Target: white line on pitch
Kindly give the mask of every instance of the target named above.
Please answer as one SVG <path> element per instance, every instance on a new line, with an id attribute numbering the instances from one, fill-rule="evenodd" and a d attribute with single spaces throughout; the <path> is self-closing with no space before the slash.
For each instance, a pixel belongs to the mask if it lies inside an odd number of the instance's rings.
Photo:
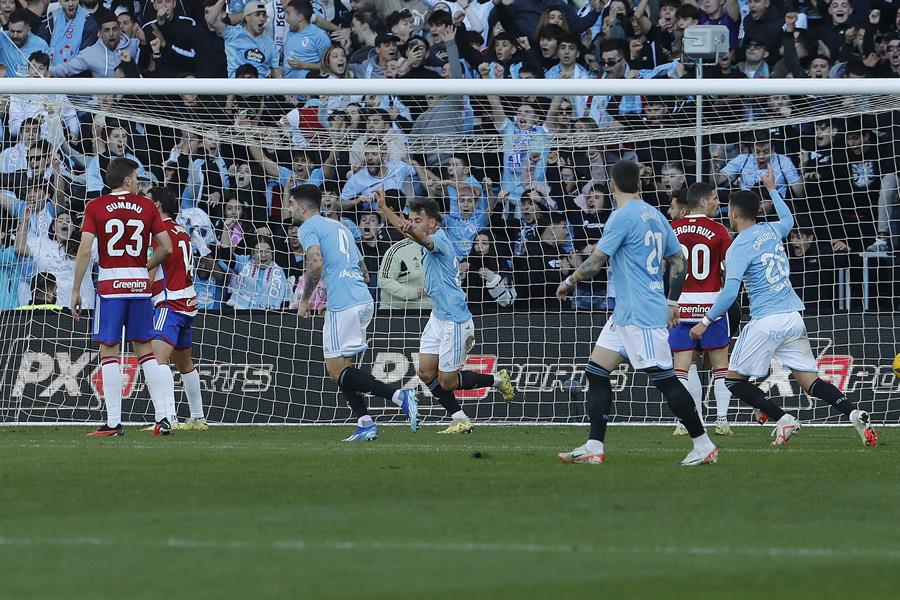
<path id="1" fill-rule="evenodd" d="M 900 561 L 900 549 L 831 548 L 827 547 L 751 547 L 729 546 L 602 546 L 575 544 L 494 543 L 409 541 L 405 542 L 385 542 L 354 540 L 337 541 L 287 540 L 268 542 L 249 540 L 209 540 L 182 538 L 170 538 L 163 540 L 131 540 L 115 538 L 74 537 L 70 538 L 0 538 L 0 547 L 157 547 L 208 550 L 241 550 L 246 549 L 284 551 L 324 550 L 343 551 L 414 551 L 504 553 L 605 555 L 622 556 L 670 555 L 679 556 L 739 556 L 805 558 L 867 558 Z"/>

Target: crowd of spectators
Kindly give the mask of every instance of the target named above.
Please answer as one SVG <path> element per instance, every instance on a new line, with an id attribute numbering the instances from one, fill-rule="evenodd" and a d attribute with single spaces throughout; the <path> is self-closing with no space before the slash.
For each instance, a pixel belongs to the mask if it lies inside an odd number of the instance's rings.
<path id="1" fill-rule="evenodd" d="M 371 191 L 384 188 L 391 204 L 401 211 L 413 197 L 428 195 L 443 203 L 445 227 L 457 250 L 461 279 L 474 311 L 608 309 L 614 305 L 614 285 L 602 279 L 580 286 L 571 302 L 561 306 L 552 292 L 592 251 L 612 210 L 606 168 L 621 157 L 641 163 L 643 197 L 665 211 L 696 177 L 695 144 L 684 126 L 694 118 L 694 99 L 645 96 L 461 97 L 442 95 L 437 80 L 431 96 L 302 96 L 256 97 L 130 97 L 0 96 L 0 309 L 35 303 L 69 303 L 78 227 L 86 201 L 105 191 L 105 166 L 116 156 L 136 160 L 144 190 L 167 185 L 183 199 L 178 221 L 192 236 L 200 309 L 280 309 L 297 305 L 305 254 L 286 210 L 287 189 L 306 182 L 323 188 L 323 213 L 348 225 L 366 260 L 372 293 L 382 310 L 426 310 L 420 249 L 385 226 Z M 712 23 L 729 27 L 733 49 L 703 70 L 704 78 L 847 78 L 900 76 L 900 12 L 891 0 L 453 0 L 111 0 L 0 0 L 0 77 L 431 78 L 695 78 L 697 66 L 681 55 L 685 27 Z M 894 112 L 871 110 L 852 97 L 831 108 L 866 115 L 711 135 L 704 146 L 702 179 L 717 184 L 724 212 L 731 189 L 763 190 L 759 175 L 770 167 L 799 219 L 788 245 L 793 275 L 812 311 L 834 311 L 837 270 L 857 264 L 863 251 L 880 261 L 871 278 L 885 302 L 893 302 L 893 237 L 898 196 L 897 161 L 900 126 Z M 773 96 L 765 98 L 707 98 L 704 116 L 710 122 L 749 123 L 788 118 L 817 99 Z M 677 132 L 618 144 L 600 143 L 604 133 L 652 129 Z M 243 144 L 216 133 L 223 128 L 274 132 L 279 144 L 248 136 Z M 81 296 L 89 306 L 93 293 L 87 282 Z M 442 139 L 468 140 L 455 147 Z"/>

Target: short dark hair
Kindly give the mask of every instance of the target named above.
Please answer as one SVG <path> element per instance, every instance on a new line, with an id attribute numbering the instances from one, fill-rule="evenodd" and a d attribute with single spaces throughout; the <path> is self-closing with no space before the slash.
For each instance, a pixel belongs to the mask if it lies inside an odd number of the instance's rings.
<path id="1" fill-rule="evenodd" d="M 761 198 L 757 193 L 750 191 L 738 191 L 731 195 L 729 201 L 729 205 L 737 208 L 743 218 L 751 220 L 755 220 L 759 213 L 761 204 Z"/>
<path id="2" fill-rule="evenodd" d="M 634 194 L 638 192 L 640 188 L 640 167 L 636 162 L 623 159 L 616 162 L 611 169 L 610 174 L 612 180 L 619 192 L 629 194 Z"/>
<path id="3" fill-rule="evenodd" d="M 46 53 L 41 51 L 36 51 L 29 55 L 29 60 L 39 64 L 46 68 L 49 68 L 51 60 L 50 56 Z"/>
<path id="4" fill-rule="evenodd" d="M 408 9 L 395 11 L 386 16 L 385 21 L 385 28 L 390 31 L 404 19 L 413 18 L 412 12 Z"/>
<path id="5" fill-rule="evenodd" d="M 321 204 L 322 194 L 318 187 L 310 184 L 302 184 L 291 189 L 289 195 L 290 199 L 300 203 L 304 203 L 317 210 L 321 209 Z"/>
<path id="6" fill-rule="evenodd" d="M 688 200 L 688 192 L 683 188 L 673 192 L 672 197 L 674 203 L 684 208 L 689 210 L 692 208 Z"/>
<path id="7" fill-rule="evenodd" d="M 366 9 L 366 10 L 353 11 L 353 17 L 359 22 L 367 25 L 374 31 L 381 29 L 381 23 L 376 13 L 372 10 Z"/>
<path id="8" fill-rule="evenodd" d="M 562 34 L 557 37 L 558 44 L 568 43 L 574 45 L 580 49 L 580 42 L 579 38 L 577 34 L 571 31 L 567 31 L 563 30 Z"/>
<path id="9" fill-rule="evenodd" d="M 289 0 L 286 4 L 287 6 L 292 8 L 300 14 L 308 21 L 312 21 L 313 9 L 311 3 L 307 0 Z"/>
<path id="10" fill-rule="evenodd" d="M 106 172 L 106 184 L 111 189 L 116 189 L 123 186 L 126 178 L 132 175 L 138 170 L 139 166 L 135 161 L 127 158 L 116 158 L 111 161 L 107 167 Z"/>
<path id="11" fill-rule="evenodd" d="M 174 190 L 168 187 L 154 187 L 149 191 L 149 195 L 152 200 L 159 203 L 163 213 L 170 217 L 176 217 L 179 211 L 179 199 Z"/>
<path id="12" fill-rule="evenodd" d="M 692 210 L 698 208 L 701 201 L 715 191 L 715 188 L 711 185 L 705 182 L 696 182 L 689 187 L 687 191 L 686 202 L 687 206 Z"/>
<path id="13" fill-rule="evenodd" d="M 426 26 L 453 26 L 453 18 L 449 11 L 439 10 L 433 10 L 426 20 Z"/>
<path id="14" fill-rule="evenodd" d="M 538 40 L 542 39 L 555 40 L 560 40 L 565 33 L 564 29 L 558 25 L 550 23 L 548 23 L 539 28 L 537 35 Z"/>
<path id="15" fill-rule="evenodd" d="M 627 50 L 623 40 L 617 39 L 606 39 L 600 46 L 599 50 L 600 56 L 595 57 L 599 60 L 601 59 L 603 53 L 613 51 L 617 51 L 623 59 L 627 54 Z"/>
<path id="16" fill-rule="evenodd" d="M 25 8 L 16 8 L 10 15 L 8 22 L 11 23 L 24 23 L 30 26 L 30 22 L 28 14 Z"/>
<path id="17" fill-rule="evenodd" d="M 687 18 L 696 20 L 700 21 L 700 9 L 693 5 L 687 4 L 683 4 L 676 10 L 675 19 L 682 19 Z"/>
<path id="18" fill-rule="evenodd" d="M 409 205 L 409 213 L 424 213 L 429 218 L 433 218 L 442 223 L 442 216 L 437 202 L 431 198 L 420 197 L 411 201 Z"/>
<path id="19" fill-rule="evenodd" d="M 248 75 L 258 79 L 259 75 L 259 70 L 254 65 L 247 63 L 241 65 L 236 69 L 235 74 L 235 78 L 240 78 Z"/>

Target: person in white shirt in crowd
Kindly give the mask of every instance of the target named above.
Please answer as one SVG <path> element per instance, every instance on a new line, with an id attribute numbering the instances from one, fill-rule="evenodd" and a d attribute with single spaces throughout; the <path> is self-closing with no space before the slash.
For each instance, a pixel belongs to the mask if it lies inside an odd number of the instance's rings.
<path id="1" fill-rule="evenodd" d="M 290 299 L 292 290 L 283 269 L 274 262 L 274 255 L 271 243 L 268 239 L 261 238 L 256 241 L 251 255 L 236 255 L 230 283 L 231 295 L 228 304 L 237 309 L 280 309 Z"/>
<path id="2" fill-rule="evenodd" d="M 40 121 L 40 136 L 46 139 L 52 139 L 55 146 L 67 141 L 71 144 L 77 143 L 81 135 L 81 125 L 76 112 L 65 94 L 18 94 L 11 97 L 8 116 L 9 131 L 12 138 L 18 137 L 24 122 L 29 119 L 36 119 Z M 38 78 L 50 78 L 50 56 L 43 52 L 35 52 L 29 58 L 30 69 Z"/>

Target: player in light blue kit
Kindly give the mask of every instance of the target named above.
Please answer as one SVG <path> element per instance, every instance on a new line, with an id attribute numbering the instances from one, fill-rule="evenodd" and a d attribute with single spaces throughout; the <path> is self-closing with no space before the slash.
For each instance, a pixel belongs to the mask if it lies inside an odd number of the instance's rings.
<path id="1" fill-rule="evenodd" d="M 582 281 L 592 278 L 609 259 L 611 276 L 616 288 L 616 307 L 601 332 L 585 369 L 585 375 L 588 382 L 587 411 L 590 423 L 590 437 L 584 445 L 558 455 L 564 463 L 603 464 L 605 460 L 604 440 L 612 402 L 610 374 L 623 360 L 628 360 L 635 369 L 646 373 L 692 438 L 694 447 L 681 464 L 690 466 L 717 462 L 718 450 L 708 436 L 696 410 L 691 395 L 674 375 L 672 354 L 668 341 L 668 328 L 677 324 L 679 312 L 678 303 L 686 276 L 686 261 L 677 238 L 667 220 L 660 212 L 640 198 L 640 171 L 637 163 L 622 159 L 612 167 L 610 189 L 618 207 L 611 215 L 593 254 L 557 288 L 557 296 L 561 301 Z M 664 292 L 663 275 L 664 261 L 668 263 L 668 302 Z"/>
<path id="2" fill-rule="evenodd" d="M 787 414 L 760 389 L 748 381 L 749 377 L 758 378 L 768 376 L 773 356 L 777 358 L 810 396 L 824 400 L 850 419 L 866 447 L 877 445 L 877 435 L 866 412 L 857 409 L 837 387 L 819 378 L 817 362 L 811 350 L 804 321 L 800 313 L 805 305 L 792 288 L 790 280 L 789 261 L 782 242 L 793 227 L 794 219 L 788 206 L 777 190 L 775 174 L 770 166 L 762 180 L 774 204 L 779 220 L 773 223 L 756 222 L 762 200 L 755 192 L 743 191 L 731 194 L 728 213 L 731 226 L 738 234 L 726 254 L 726 279 L 724 287 L 716 301 L 703 318 L 690 332 L 692 339 L 699 339 L 705 332 L 708 326 L 724 313 L 737 297 L 742 279 L 751 301 L 751 319 L 741 332 L 731 356 L 725 383 L 733 395 L 777 421 L 772 445 L 783 445 L 800 429 L 800 423 L 793 415 Z"/>
<path id="3" fill-rule="evenodd" d="M 461 408 L 453 391 L 486 388 L 494 388 L 501 392 L 505 401 L 510 402 L 516 394 L 508 373 L 505 369 L 495 374 L 485 374 L 463 369 L 469 352 L 475 343 L 473 319 L 467 305 L 467 296 L 460 286 L 458 277 L 459 265 L 455 247 L 444 229 L 439 227 L 442 220 L 436 201 L 426 198 L 414 200 L 409 207 L 410 220 L 406 220 L 388 206 L 383 191 L 379 190 L 374 193 L 387 222 L 408 237 L 422 246 L 423 264 L 425 275 L 425 291 L 433 302 L 433 310 L 421 337 L 418 375 L 452 418 L 451 426 L 439 433 L 452 434 L 471 433 L 474 429 L 471 420 Z"/>
<path id="4" fill-rule="evenodd" d="M 321 191 L 313 185 L 302 185 L 291 189 L 289 207 L 294 224 L 300 225 L 299 234 L 300 241 L 305 250 L 305 284 L 298 310 L 301 317 L 309 317 L 309 300 L 319 281 L 324 277 L 327 299 L 323 337 L 323 350 L 326 368 L 331 379 L 337 383 L 357 420 L 358 428 L 345 441 L 375 440 L 378 436 L 377 426 L 369 414 L 366 403 L 360 394 L 369 393 L 392 401 L 409 417 L 412 430 L 416 432 L 418 400 L 414 390 L 401 390 L 377 380 L 372 375 L 353 366 L 354 358 L 367 349 L 366 330 L 374 315 L 374 303 L 367 285 L 368 276 L 363 259 L 348 228 L 340 222 L 321 216 Z"/>

